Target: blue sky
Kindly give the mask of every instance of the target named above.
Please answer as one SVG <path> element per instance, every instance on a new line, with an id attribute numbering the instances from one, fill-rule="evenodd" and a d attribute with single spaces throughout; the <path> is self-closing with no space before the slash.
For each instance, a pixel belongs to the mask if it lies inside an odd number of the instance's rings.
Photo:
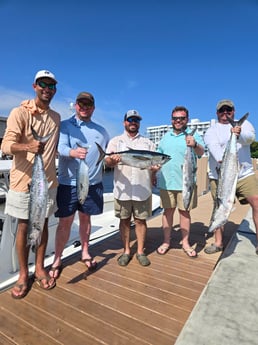
<path id="1" fill-rule="evenodd" d="M 215 108 L 218 101 L 224 98 L 232 98 L 236 107 L 236 118 L 240 118 L 244 113 L 249 112 L 249 119 L 258 131 L 258 0 L 132 0 L 126 1 L 120 0 L 78 0 L 70 1 L 0 0 L 0 116 L 8 116 L 10 109 L 18 105 L 22 100 L 34 97 L 34 92 L 31 85 L 36 72 L 41 69 L 48 69 L 54 73 L 58 80 L 58 89 L 51 107 L 60 112 L 63 119 L 71 114 L 70 103 L 74 101 L 79 91 L 90 91 L 95 95 L 96 107 L 93 120 L 106 126 L 111 136 L 118 134 L 123 130 L 123 114 L 130 109 L 137 109 L 142 116 L 141 132 L 145 134 L 147 126 L 170 124 L 171 109 L 178 105 L 184 105 L 190 110 L 190 118 L 199 118 L 202 122 L 216 117 Z"/>

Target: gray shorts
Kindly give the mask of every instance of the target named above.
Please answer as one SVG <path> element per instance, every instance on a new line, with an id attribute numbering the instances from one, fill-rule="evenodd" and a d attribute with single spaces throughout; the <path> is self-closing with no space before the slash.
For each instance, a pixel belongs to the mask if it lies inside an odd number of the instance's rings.
<path id="1" fill-rule="evenodd" d="M 133 214 L 133 217 L 138 219 L 145 220 L 152 215 L 152 196 L 151 196 L 146 200 L 142 201 L 126 200 L 120 200 L 116 199 L 114 200 L 115 216 L 118 218 L 123 219 L 127 219 L 131 217 Z"/>
<path id="2" fill-rule="evenodd" d="M 9 190 L 6 197 L 5 213 L 16 218 L 21 219 L 29 219 L 29 204 L 30 196 L 29 192 L 18 192 L 11 190 Z M 53 188 L 48 190 L 48 197 L 46 217 L 47 219 L 51 215 L 57 210 L 56 199 L 57 188 Z"/>

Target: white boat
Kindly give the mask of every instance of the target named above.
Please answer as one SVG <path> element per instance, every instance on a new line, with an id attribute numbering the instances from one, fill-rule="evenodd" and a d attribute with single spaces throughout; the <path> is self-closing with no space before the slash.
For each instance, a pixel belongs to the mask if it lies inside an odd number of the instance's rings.
<path id="1" fill-rule="evenodd" d="M 5 205 L 4 202 L 0 204 L 0 218 L 3 223 L 3 227 L 2 234 L 0 238 L 0 292 L 8 288 L 18 280 L 19 268 L 15 243 L 17 224 L 17 219 L 4 214 L 4 209 Z M 113 193 L 104 193 L 104 210 L 102 215 L 92 216 L 92 227 L 90 239 L 90 246 L 111 236 L 119 231 L 119 219 L 114 216 Z M 80 251 L 81 250 L 79 234 L 79 220 L 76 214 L 71 230 L 71 234 L 63 252 L 62 260 Z M 54 258 L 55 242 L 55 233 L 58 221 L 59 220 L 52 215 L 49 219 L 49 239 L 44 263 L 46 267 L 52 264 Z M 153 216 L 158 212 L 160 212 L 160 199 L 158 195 L 153 194 L 152 203 Z M 8 174 L 11 165 L 11 161 L 6 161 L 0 160 L 0 174 Z M 29 274 L 31 275 L 35 272 L 35 267 L 34 263 L 35 259 L 35 254 L 30 250 L 29 257 Z M 3 182 L 2 195 L 8 190 L 7 177 L 6 175 Z"/>

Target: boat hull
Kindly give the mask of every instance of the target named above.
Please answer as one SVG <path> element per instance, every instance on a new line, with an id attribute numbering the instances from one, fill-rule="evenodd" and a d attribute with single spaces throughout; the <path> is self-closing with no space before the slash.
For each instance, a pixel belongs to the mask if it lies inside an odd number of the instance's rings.
<path id="1" fill-rule="evenodd" d="M 3 210 L 4 204 L 2 204 L 2 218 L 4 222 L 2 235 L 0 245 L 0 292 L 7 289 L 11 286 L 18 280 L 19 272 L 19 268 L 15 243 L 17 224 L 17 220 L 12 217 L 4 215 Z M 90 246 L 113 235 L 119 231 L 119 219 L 114 216 L 114 205 L 113 193 L 104 193 L 104 212 L 100 215 L 92 216 L 92 227 L 90 239 Z M 62 259 L 64 259 L 75 254 L 81 250 L 79 232 L 79 221 L 77 213 L 72 226 L 70 236 L 63 252 Z M 51 216 L 49 219 L 49 238 L 44 263 L 45 267 L 50 266 L 52 263 L 54 258 L 55 244 L 55 234 L 58 222 L 58 218 Z M 29 274 L 32 275 L 35 270 L 35 255 L 30 249 L 29 258 Z M 160 199 L 158 195 L 153 194 L 152 202 L 153 200 L 153 214 L 159 210 L 160 210 Z"/>

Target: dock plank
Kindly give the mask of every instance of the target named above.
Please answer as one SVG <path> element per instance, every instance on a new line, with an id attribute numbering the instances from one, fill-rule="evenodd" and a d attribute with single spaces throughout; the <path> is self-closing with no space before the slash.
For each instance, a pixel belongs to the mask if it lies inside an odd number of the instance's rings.
<path id="1" fill-rule="evenodd" d="M 199 254 L 197 259 L 189 259 L 181 248 L 180 230 L 178 232 L 178 215 L 174 218 L 175 226 L 171 235 L 171 248 L 166 255 L 161 256 L 156 253 L 157 246 L 162 242 L 161 215 L 149 220 L 146 247 L 151 263 L 150 267 L 141 267 L 134 257 L 127 267 L 120 267 L 117 263 L 117 258 L 122 251 L 121 240 L 118 234 L 91 246 L 91 252 L 98 262 L 98 269 L 92 273 L 88 272 L 80 261 L 79 255 L 75 255 L 64 262 L 64 268 L 61 276 L 58 280 L 56 288 L 50 291 L 44 291 L 34 284 L 25 299 L 18 301 L 11 298 L 10 290 L 0 293 L 0 344 L 30 345 L 43 344 L 86 344 L 131 345 L 137 343 L 144 345 L 170 345 L 174 344 L 197 301 L 208 281 L 220 257 L 220 252 L 213 255 L 206 255 L 203 251 L 204 246 L 214 240 L 207 233 L 212 204 L 209 194 L 199 198 L 199 207 L 192 211 L 192 221 L 190 241 L 191 245 L 195 246 Z M 233 213 L 227 226 L 226 240 L 230 238 L 247 212 L 248 207 L 236 205 L 236 209 Z M 132 230 L 132 253 L 135 254 L 136 244 L 134 230 Z"/>

